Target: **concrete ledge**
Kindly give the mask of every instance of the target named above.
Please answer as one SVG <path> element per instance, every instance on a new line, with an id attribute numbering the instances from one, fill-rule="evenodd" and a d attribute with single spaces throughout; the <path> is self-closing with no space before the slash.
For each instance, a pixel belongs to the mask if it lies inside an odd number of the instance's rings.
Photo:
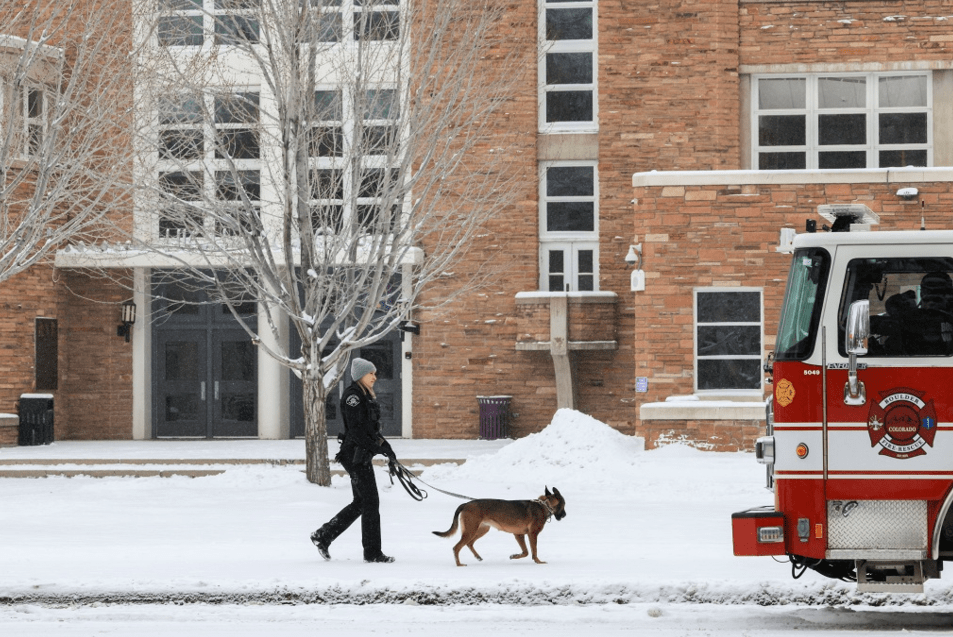
<path id="1" fill-rule="evenodd" d="M 597 292 L 562 292 L 540 291 L 524 291 L 518 292 L 515 296 L 516 304 L 540 304 L 549 303 L 551 298 L 567 298 L 570 303 L 574 304 L 597 303 L 615 303 L 619 297 L 616 293 L 603 291 Z"/>
<path id="2" fill-rule="evenodd" d="M 635 173 L 633 177 L 633 187 L 689 186 L 774 185 L 778 184 L 875 183 L 889 184 L 896 183 L 943 182 L 953 181 L 953 168 L 945 167 L 931 168 L 848 169 L 816 170 L 757 170 L 691 171 L 658 171 Z"/>
<path id="3" fill-rule="evenodd" d="M 665 420 L 689 420 L 693 421 L 712 420 L 722 421 L 731 420 L 765 420 L 765 402 L 752 402 L 687 400 L 685 401 L 671 401 L 655 403 L 645 403 L 639 407 L 639 416 L 642 421 Z"/>
<path id="4" fill-rule="evenodd" d="M 177 477 L 197 478 L 218 475 L 226 472 L 230 467 L 243 465 L 304 466 L 305 460 L 244 459 L 136 459 L 132 460 L 112 459 L 0 459 L 0 478 L 92 477 L 96 478 L 115 477 L 158 477 L 162 478 Z M 406 466 L 429 466 L 448 463 L 460 465 L 465 461 L 461 459 L 406 459 L 401 461 Z M 332 464 L 331 475 L 342 476 L 347 473 L 336 464 Z M 388 460 L 376 457 L 372 463 L 378 467 L 386 467 Z M 144 465 L 177 465 L 167 469 L 145 468 Z M 195 468 L 199 465 L 218 465 L 220 468 Z M 99 468 L 103 466 L 108 466 L 116 468 Z"/>
<path id="5" fill-rule="evenodd" d="M 92 477 L 96 478 L 113 477 L 186 477 L 195 478 L 223 474 L 225 470 L 205 470 L 195 469 L 173 470 L 138 470 L 116 469 L 87 469 L 69 470 L 47 469 L 2 469 L 0 473 L 0 478 L 37 478 L 60 477 Z"/>
<path id="6" fill-rule="evenodd" d="M 19 435 L 19 417 L 14 414 L 0 414 L 0 447 L 6 447 L 17 446 Z"/>
<path id="7" fill-rule="evenodd" d="M 571 351 L 613 351 L 618 349 L 618 341 L 568 341 L 568 349 Z M 544 351 L 549 352 L 552 346 L 550 341 L 527 341 L 516 343 L 516 351 Z"/>

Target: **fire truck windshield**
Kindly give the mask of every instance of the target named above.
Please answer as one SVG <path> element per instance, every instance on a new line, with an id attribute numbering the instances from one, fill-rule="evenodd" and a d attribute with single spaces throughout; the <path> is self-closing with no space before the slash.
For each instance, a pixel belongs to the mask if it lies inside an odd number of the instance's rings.
<path id="1" fill-rule="evenodd" d="M 819 248 L 811 248 L 795 251 L 786 289 L 776 344 L 775 360 L 802 360 L 811 356 L 815 344 L 830 266 L 830 256 L 827 251 Z"/>

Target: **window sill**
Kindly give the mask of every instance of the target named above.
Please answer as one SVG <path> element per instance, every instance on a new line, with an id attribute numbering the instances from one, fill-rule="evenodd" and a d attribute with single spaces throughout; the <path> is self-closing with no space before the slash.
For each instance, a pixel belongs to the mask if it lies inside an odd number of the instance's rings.
<path id="1" fill-rule="evenodd" d="M 695 396 L 682 396 L 680 397 L 670 397 L 664 402 L 648 403 L 642 404 L 639 408 L 639 415 L 641 420 L 754 420 L 762 421 L 765 417 L 765 401 L 753 399 L 725 400 L 705 400 Z"/>

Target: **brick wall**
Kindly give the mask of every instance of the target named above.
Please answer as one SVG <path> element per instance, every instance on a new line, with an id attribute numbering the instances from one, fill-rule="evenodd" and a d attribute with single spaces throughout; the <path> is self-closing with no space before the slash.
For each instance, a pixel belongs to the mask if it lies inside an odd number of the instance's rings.
<path id="1" fill-rule="evenodd" d="M 34 323 L 37 317 L 59 318 L 61 306 L 54 281 L 54 272 L 50 266 L 38 265 L 25 272 L 0 282 L 0 368 L 3 372 L 0 376 L 0 413 L 16 413 L 16 403 L 22 393 L 35 392 Z"/>
<path id="2" fill-rule="evenodd" d="M 636 375 L 649 378 L 648 393 L 638 394 L 639 404 L 664 401 L 666 397 L 694 393 L 693 358 L 693 290 L 697 287 L 751 287 L 763 289 L 764 319 L 764 354 L 772 349 L 791 255 L 776 253 L 780 228 L 787 227 L 803 231 L 805 219 L 819 219 L 815 210 L 819 204 L 853 202 L 864 203 L 881 217 L 880 229 L 915 230 L 921 226 L 921 203 L 928 229 L 952 229 L 953 183 L 946 181 L 903 182 L 901 173 L 893 183 L 806 183 L 774 184 L 764 183 L 681 186 L 665 185 L 636 188 L 637 229 L 642 237 L 647 290 L 637 293 L 635 340 Z M 746 422 L 736 422 L 737 432 L 729 435 L 726 422 L 641 421 L 637 429 L 651 448 L 656 437 L 685 437 L 716 449 L 750 448 L 758 432 Z M 894 194 L 903 186 L 915 186 L 920 192 L 919 201 L 904 201 Z"/>
<path id="3" fill-rule="evenodd" d="M 949 27 L 950 4 L 943 0 L 855 2 L 749 2 L 742 0 L 739 5 L 740 51 L 742 64 L 878 63 L 915 60 L 949 62 L 953 46 L 953 36 Z"/>
<path id="4" fill-rule="evenodd" d="M 132 345 L 116 335 L 116 328 L 120 323 L 120 303 L 132 296 L 121 273 L 110 273 L 110 277 L 116 277 L 121 283 L 80 271 L 61 271 L 60 276 L 67 291 L 63 291 L 63 310 L 60 322 L 60 350 L 65 353 L 61 359 L 60 386 L 56 407 L 57 439 L 132 439 Z"/>

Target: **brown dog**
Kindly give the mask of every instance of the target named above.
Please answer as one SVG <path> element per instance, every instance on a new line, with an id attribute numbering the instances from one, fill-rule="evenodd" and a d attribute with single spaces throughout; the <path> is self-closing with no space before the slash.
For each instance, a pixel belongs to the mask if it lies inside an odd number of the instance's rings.
<path id="1" fill-rule="evenodd" d="M 546 563 L 537 558 L 537 537 L 550 517 L 555 517 L 557 521 L 565 517 L 565 500 L 556 487 L 551 492 L 546 486 L 545 493 L 536 500 L 513 501 L 489 499 L 477 499 L 460 505 L 455 512 L 452 526 L 445 532 L 432 532 L 439 537 L 449 537 L 455 533 L 459 524 L 461 528 L 461 539 L 453 548 L 454 556 L 457 566 L 466 566 L 460 562 L 459 552 L 466 545 L 478 560 L 483 561 L 474 547 L 474 542 L 487 533 L 491 527 L 514 534 L 522 552 L 510 556 L 511 560 L 528 556 L 525 536 L 529 535 L 529 543 L 533 560 L 539 564 Z"/>

